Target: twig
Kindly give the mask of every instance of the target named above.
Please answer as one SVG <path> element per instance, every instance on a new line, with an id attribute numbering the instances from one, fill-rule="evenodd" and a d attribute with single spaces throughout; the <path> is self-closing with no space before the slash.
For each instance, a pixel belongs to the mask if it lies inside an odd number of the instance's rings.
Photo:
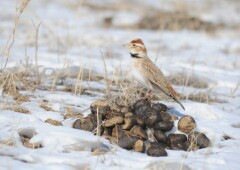
<path id="1" fill-rule="evenodd" d="M 14 24 L 12 31 L 12 33 L 9 39 L 11 40 L 7 42 L 7 48 L 6 57 L 6 61 L 4 66 L 1 70 L 1 71 L 5 71 L 3 70 L 5 69 L 7 65 L 9 60 L 10 54 L 11 49 L 15 41 L 15 35 L 16 31 L 19 21 L 20 17 L 30 0 L 23 0 L 19 8 L 16 7 L 16 11 L 15 15 Z M 9 43 L 10 41 L 10 45 Z"/>
<path id="2" fill-rule="evenodd" d="M 33 20 L 31 20 L 33 25 L 35 29 L 35 60 L 36 74 L 36 81 L 38 85 L 40 82 L 39 72 L 38 61 L 38 40 L 39 30 L 41 23 L 41 22 L 37 25 L 36 26 Z"/>
<path id="3" fill-rule="evenodd" d="M 105 59 L 101 50 L 100 51 L 103 62 L 105 71 L 105 75 L 106 89 L 107 98 L 109 99 L 110 97 L 110 88 L 108 80 L 108 75 L 106 65 Z"/>

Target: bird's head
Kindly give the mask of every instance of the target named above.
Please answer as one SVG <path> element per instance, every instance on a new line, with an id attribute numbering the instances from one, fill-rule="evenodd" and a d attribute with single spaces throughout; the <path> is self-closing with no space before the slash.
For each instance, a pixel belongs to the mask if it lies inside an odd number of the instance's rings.
<path id="1" fill-rule="evenodd" d="M 130 55 L 134 58 L 142 58 L 147 57 L 147 51 L 142 40 L 138 38 L 134 39 L 130 42 L 131 43 L 126 44 L 126 46 L 130 51 Z"/>

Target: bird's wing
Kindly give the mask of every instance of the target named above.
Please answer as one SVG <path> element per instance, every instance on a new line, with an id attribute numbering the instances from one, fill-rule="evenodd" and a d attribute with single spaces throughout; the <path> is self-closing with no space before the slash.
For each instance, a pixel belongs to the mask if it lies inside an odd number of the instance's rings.
<path id="1" fill-rule="evenodd" d="M 144 62 L 142 62 L 142 67 L 144 75 L 149 81 L 153 87 L 154 88 L 162 91 L 167 95 L 173 99 L 179 104 L 180 104 L 183 109 L 185 110 L 185 109 L 181 102 L 179 101 L 178 96 L 176 92 L 171 85 L 167 79 L 166 79 L 161 71 L 150 59 L 146 58 Z"/>
<path id="2" fill-rule="evenodd" d="M 145 62 L 142 62 L 142 68 L 145 75 L 148 79 L 153 87 L 162 91 L 166 94 L 171 97 L 177 98 L 178 96 L 176 92 L 168 81 L 164 76 L 160 69 L 149 59 L 147 57 Z"/>

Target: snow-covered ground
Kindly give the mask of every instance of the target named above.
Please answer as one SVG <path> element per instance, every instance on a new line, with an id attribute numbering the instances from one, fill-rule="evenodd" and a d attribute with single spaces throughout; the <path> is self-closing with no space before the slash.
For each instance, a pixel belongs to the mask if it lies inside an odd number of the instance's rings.
<path id="1" fill-rule="evenodd" d="M 32 22 L 36 25 L 41 22 L 39 33 L 38 63 L 41 69 L 46 68 L 64 68 L 68 66 L 78 66 L 87 68 L 100 75 L 105 76 L 105 70 L 102 55 L 105 59 L 108 76 L 118 75 L 124 78 L 128 77 L 129 67 L 131 63 L 128 52 L 122 45 L 137 37 L 142 38 L 147 46 L 149 56 L 162 70 L 167 75 L 178 73 L 194 74 L 207 82 L 208 87 L 204 89 L 175 85 L 174 86 L 178 92 L 185 94 L 196 92 L 204 92 L 225 102 L 217 103 L 202 103 L 194 101 L 182 101 L 187 111 L 182 111 L 181 107 L 173 102 L 161 101 L 169 106 L 173 106 L 183 114 L 191 115 L 197 121 L 197 130 L 206 134 L 212 140 L 212 147 L 190 152 L 167 150 L 169 157 L 150 157 L 145 154 L 125 150 L 113 145 L 107 140 L 101 137 L 94 136 L 92 133 L 71 128 L 75 118 L 65 118 L 69 108 L 74 109 L 80 112 L 88 108 L 92 102 L 104 96 L 105 81 L 81 81 L 82 87 L 88 89 L 88 93 L 77 95 L 70 92 L 45 90 L 40 88 L 34 91 L 20 91 L 21 94 L 29 96 L 29 101 L 22 102 L 18 105 L 30 111 L 30 114 L 19 113 L 6 108 L 11 108 L 16 104 L 12 96 L 0 96 L 0 169 L 115 169 L 210 169 L 223 170 L 228 169 L 233 170 L 240 169 L 240 85 L 240 13 L 236 10 L 240 2 L 236 1 L 213 0 L 197 2 L 188 0 L 182 1 L 187 10 L 207 21 L 222 22 L 229 26 L 238 25 L 238 29 L 225 28 L 212 33 L 201 31 L 179 30 L 179 31 L 128 29 L 127 25 L 135 25 L 144 14 L 144 7 L 169 10 L 182 7 L 179 3 L 172 1 L 144 1 L 136 7 L 137 0 L 117 2 L 92 0 L 88 1 L 41 0 L 30 2 L 21 17 L 16 32 L 15 41 L 9 58 L 8 69 L 17 66 L 23 66 L 28 55 L 30 64 L 35 64 L 35 29 Z M 15 1 L 0 1 L 0 31 L 1 69 L 5 62 L 5 56 L 1 54 L 7 42 L 13 26 L 16 5 Z M 22 134 L 30 136 L 30 143 L 41 143 L 42 148 L 34 149 L 28 148 L 23 145 L 20 138 Z M 61 121 L 64 126 L 54 126 L 44 122 L 49 118 Z M 109 27 L 105 26 L 103 20 L 108 17 L 113 17 L 112 22 L 113 26 Z M 47 111 L 39 106 L 45 102 L 53 110 Z M 101 154 L 95 154 L 92 150 L 100 147 L 105 151 Z M 77 78 L 79 69 L 76 69 L 75 78 Z M 229 136 L 230 140 L 225 140 L 223 136 Z M 191 5 L 198 10 L 191 11 Z M 83 115 L 90 114 L 89 109 Z M 207 7 L 208 2 L 211 6 Z"/>

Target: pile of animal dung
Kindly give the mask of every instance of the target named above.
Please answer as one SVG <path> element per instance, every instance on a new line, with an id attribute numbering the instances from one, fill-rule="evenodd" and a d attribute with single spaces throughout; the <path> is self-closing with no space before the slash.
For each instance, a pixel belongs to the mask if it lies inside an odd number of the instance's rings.
<path id="1" fill-rule="evenodd" d="M 152 103 L 146 99 L 142 99 L 129 106 L 120 105 L 116 103 L 112 104 L 104 100 L 98 100 L 91 104 L 91 114 L 82 119 L 78 119 L 74 122 L 73 127 L 74 128 L 90 131 L 98 135 L 103 136 L 111 141 L 111 143 L 116 144 L 125 149 L 145 153 L 150 156 L 167 156 L 167 151 L 165 149 L 190 151 L 208 147 L 211 143 L 205 134 L 195 131 L 196 123 L 192 117 L 187 115 L 183 116 L 178 122 L 178 127 L 174 126 L 174 121 L 177 121 L 178 117 L 176 115 L 172 116 L 167 111 L 169 110 L 167 106 L 161 103 Z M 171 131 L 176 131 L 177 127 L 180 133 L 174 133 Z"/>

